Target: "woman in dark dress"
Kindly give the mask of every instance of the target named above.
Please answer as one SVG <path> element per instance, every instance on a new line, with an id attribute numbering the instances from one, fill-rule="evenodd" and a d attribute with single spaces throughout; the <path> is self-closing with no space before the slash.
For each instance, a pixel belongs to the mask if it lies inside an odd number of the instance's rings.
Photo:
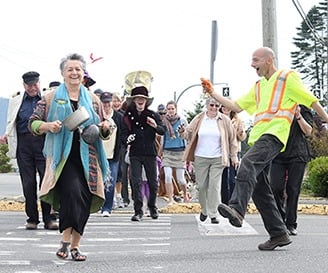
<path id="1" fill-rule="evenodd" d="M 79 252 L 80 241 L 90 214 L 99 210 L 104 202 L 103 178 L 108 175 L 108 163 L 102 145 L 102 139 L 109 137 L 109 123 L 103 117 L 103 109 L 99 98 L 85 88 L 82 84 L 86 63 L 82 56 L 78 54 L 72 54 L 61 60 L 60 68 L 64 81 L 57 89 L 46 94 L 39 103 L 30 119 L 29 128 L 35 134 L 46 134 L 46 139 L 44 147 L 44 153 L 46 157 L 46 171 L 40 193 L 40 199 L 49 203 L 59 212 L 59 229 L 62 234 L 61 246 L 56 254 L 60 258 L 64 259 L 68 257 L 70 245 L 71 258 L 76 261 L 84 261 L 87 257 Z M 82 106 L 89 117 L 77 128 L 71 130 L 61 122 L 74 112 L 80 110 Z M 87 142 L 81 133 L 85 129 L 95 124 L 101 129 L 97 130 L 93 142 Z"/>

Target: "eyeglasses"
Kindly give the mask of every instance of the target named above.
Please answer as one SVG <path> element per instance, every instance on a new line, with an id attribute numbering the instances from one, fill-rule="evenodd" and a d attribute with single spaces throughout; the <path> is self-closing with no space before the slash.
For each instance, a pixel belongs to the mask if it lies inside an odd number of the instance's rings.
<path id="1" fill-rule="evenodd" d="M 209 104 L 209 106 L 214 107 L 214 106 L 218 108 L 220 108 L 220 105 L 218 104 Z"/>

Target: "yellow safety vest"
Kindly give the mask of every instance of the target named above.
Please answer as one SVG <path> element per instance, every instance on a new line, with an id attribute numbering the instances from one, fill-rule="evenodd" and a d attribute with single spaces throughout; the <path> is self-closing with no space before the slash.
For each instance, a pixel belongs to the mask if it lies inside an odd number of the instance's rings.
<path id="1" fill-rule="evenodd" d="M 280 118 L 285 119 L 291 124 L 293 120 L 297 104 L 295 102 L 292 107 L 284 109 L 280 106 L 285 92 L 286 82 L 288 76 L 291 71 L 281 71 L 276 79 L 271 93 L 271 97 L 267 107 L 267 109 L 256 114 L 254 120 L 254 126 L 259 122 L 268 122 L 275 118 Z M 260 82 L 258 81 L 255 87 L 255 95 L 257 107 L 259 106 L 261 92 L 260 87 Z"/>
<path id="2" fill-rule="evenodd" d="M 272 75 L 269 80 L 263 78 L 253 86 L 249 92 L 237 100 L 237 104 L 251 115 L 255 114 L 254 126 L 251 131 L 249 137 L 248 142 L 251 146 L 264 134 L 270 134 L 275 136 L 285 145 L 286 145 L 289 135 L 291 125 L 295 112 L 297 104 L 302 104 L 309 108 L 310 108 L 312 104 L 318 100 L 304 85 L 298 75 L 293 71 L 279 70 Z M 281 150 L 283 151 L 285 147 Z"/>

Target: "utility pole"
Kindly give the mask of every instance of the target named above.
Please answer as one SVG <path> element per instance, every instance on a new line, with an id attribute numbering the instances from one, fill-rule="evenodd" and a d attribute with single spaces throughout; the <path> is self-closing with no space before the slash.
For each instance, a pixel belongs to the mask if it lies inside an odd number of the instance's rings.
<path id="1" fill-rule="evenodd" d="M 217 39 L 218 34 L 217 27 L 217 22 L 213 20 L 212 23 L 212 27 L 211 44 L 211 49 L 210 66 L 210 80 L 213 84 L 214 80 L 214 63 L 216 59 L 217 47 Z"/>
<path id="2" fill-rule="evenodd" d="M 262 20 L 263 46 L 268 47 L 269 47 L 275 52 L 276 56 L 276 65 L 278 68 L 278 52 L 277 41 L 276 10 L 276 0 L 262 0 Z"/>

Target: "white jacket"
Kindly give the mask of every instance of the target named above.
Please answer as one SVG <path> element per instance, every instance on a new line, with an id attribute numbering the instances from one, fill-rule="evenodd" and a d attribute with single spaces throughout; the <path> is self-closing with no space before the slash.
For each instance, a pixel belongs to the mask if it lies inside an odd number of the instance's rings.
<path id="1" fill-rule="evenodd" d="M 23 100 L 25 92 L 22 92 L 21 94 L 14 97 L 14 98 L 10 99 L 8 108 L 6 134 L 7 138 L 9 151 L 8 150 L 7 156 L 12 159 L 16 159 L 17 145 L 17 136 L 16 121 L 18 113 L 19 110 Z"/>

